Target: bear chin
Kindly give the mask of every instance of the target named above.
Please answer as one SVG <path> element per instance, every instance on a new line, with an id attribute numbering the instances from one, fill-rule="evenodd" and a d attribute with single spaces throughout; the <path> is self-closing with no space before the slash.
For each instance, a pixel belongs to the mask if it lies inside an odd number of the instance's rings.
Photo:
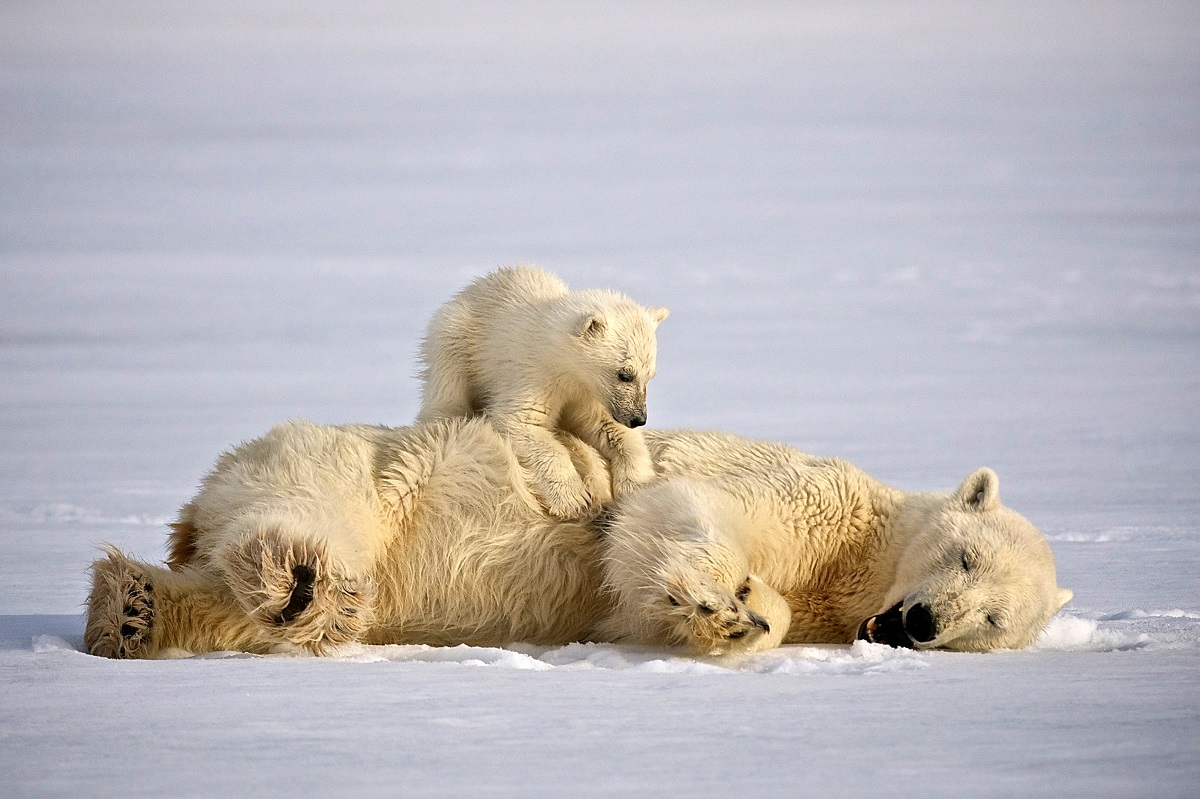
<path id="1" fill-rule="evenodd" d="M 856 639 L 898 648 L 914 649 L 915 644 L 904 628 L 902 612 L 902 602 L 898 602 L 894 606 L 883 613 L 874 615 L 864 620 L 859 626 Z"/>

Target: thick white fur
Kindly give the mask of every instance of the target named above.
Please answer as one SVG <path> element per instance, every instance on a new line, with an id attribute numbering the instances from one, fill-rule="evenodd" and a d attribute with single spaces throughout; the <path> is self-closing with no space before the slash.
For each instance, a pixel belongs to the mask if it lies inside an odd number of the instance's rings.
<path id="1" fill-rule="evenodd" d="M 498 645 L 515 641 L 551 644 L 582 640 L 624 640 L 685 647 L 697 653 L 742 653 L 784 642 L 849 643 L 864 620 L 900 602 L 926 603 L 938 618 L 938 637 L 927 645 L 967 650 L 1025 646 L 1070 596 L 1055 585 L 1053 560 L 1045 540 L 1031 524 L 999 504 L 994 474 L 981 469 L 952 494 L 910 494 L 885 486 L 843 461 L 810 457 L 788 447 L 713 433 L 649 430 L 645 438 L 662 480 L 619 501 L 607 522 L 593 525 L 550 517 L 529 490 L 511 444 L 483 419 L 458 419 L 396 429 L 289 422 L 223 456 L 175 525 L 169 569 L 139 563 L 113 550 L 96 562 L 85 639 L 90 652 L 113 657 L 150 657 L 224 649 L 264 652 L 301 648 L 320 653 L 342 642 Z M 562 437 L 576 468 L 587 472 L 607 465 L 580 442 Z M 297 603 L 298 567 L 306 570 L 308 602 Z"/>
<path id="2" fill-rule="evenodd" d="M 551 514 L 566 519 L 596 514 L 602 499 L 571 465 L 571 458 L 554 433 L 569 432 L 603 454 L 610 466 L 613 490 L 618 496 L 653 478 L 653 468 L 638 427 L 647 421 L 646 386 L 656 373 L 656 327 L 669 315 L 666 309 L 644 307 L 613 291 L 599 290 L 571 292 L 559 278 L 539 269 L 522 266 L 498 269 L 472 282 L 434 315 L 422 345 L 423 397 L 418 422 L 485 414 L 511 441 L 521 463 L 528 471 L 533 490 Z"/>
<path id="3" fill-rule="evenodd" d="M 747 652 L 778 646 L 789 629 L 791 613 L 785 599 L 750 572 L 745 545 L 755 536 L 757 522 L 728 494 L 699 481 L 677 477 L 658 482 L 623 499 L 607 530 L 608 547 L 605 556 L 606 587 L 615 601 L 613 612 L 599 625 L 600 636 L 609 640 L 684 646 L 700 654 L 721 654 L 732 651 Z"/>
<path id="4" fill-rule="evenodd" d="M 647 437 L 657 470 L 666 477 L 649 490 L 657 493 L 652 503 L 635 495 L 617 505 L 610 556 L 606 561 L 606 580 L 617 592 L 616 612 L 601 627 L 610 638 L 643 639 L 651 619 L 672 613 L 673 580 L 664 576 L 662 549 L 689 550 L 699 525 L 720 531 L 721 546 L 703 548 L 711 564 L 697 558 L 691 579 L 721 585 L 724 591 L 750 577 L 766 585 L 762 597 L 756 582 L 745 602 L 770 617 L 777 593 L 792 611 L 784 643 L 852 641 L 864 621 L 899 604 L 904 615 L 918 603 L 930 609 L 938 635 L 927 641 L 906 641 L 906 645 L 980 651 L 1030 645 L 1050 617 L 1071 599 L 1071 591 L 1057 588 L 1053 557 L 1045 538 L 1029 521 L 1000 504 L 997 477 L 990 469 L 977 470 L 953 493 L 908 493 L 886 486 L 843 460 L 810 456 L 783 445 L 750 441 L 726 434 L 648 431 Z M 690 514 L 698 521 L 680 528 L 674 521 Z M 692 647 L 703 649 L 702 636 L 691 635 Z"/>

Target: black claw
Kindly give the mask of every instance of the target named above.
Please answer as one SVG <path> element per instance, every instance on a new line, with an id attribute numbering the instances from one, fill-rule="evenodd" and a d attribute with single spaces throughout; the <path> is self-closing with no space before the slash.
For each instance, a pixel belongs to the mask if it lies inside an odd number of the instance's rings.
<path id="1" fill-rule="evenodd" d="M 698 610 L 702 613 L 706 615 L 710 615 L 715 612 L 714 608 L 704 602 L 698 606 Z"/>
<path id="2" fill-rule="evenodd" d="M 133 625 L 127 624 L 123 624 L 120 631 L 123 638 L 132 638 L 136 634 L 137 630 Z"/>
<path id="3" fill-rule="evenodd" d="M 124 609 L 124 615 L 127 617 L 135 617 L 139 614 L 134 608 L 130 606 L 126 606 Z"/>
<path id="4" fill-rule="evenodd" d="M 739 639 L 744 637 L 748 634 L 746 630 L 741 630 L 731 633 L 727 637 L 730 639 Z"/>

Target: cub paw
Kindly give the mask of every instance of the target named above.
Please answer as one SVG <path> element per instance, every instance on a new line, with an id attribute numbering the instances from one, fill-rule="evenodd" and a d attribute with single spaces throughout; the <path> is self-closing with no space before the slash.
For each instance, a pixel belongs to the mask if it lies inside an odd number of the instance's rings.
<path id="1" fill-rule="evenodd" d="M 588 490 L 582 480 L 577 477 L 572 481 L 548 481 L 536 486 L 534 491 L 549 514 L 563 520 L 590 519 L 599 513 L 601 506 L 596 497 L 596 493 Z"/>
<path id="2" fill-rule="evenodd" d="M 619 462 L 614 462 L 612 473 L 613 494 L 617 497 L 621 497 L 656 479 L 656 474 L 649 464 L 641 465 L 636 463 L 623 465 Z"/>
<path id="3" fill-rule="evenodd" d="M 780 595 L 756 577 L 748 575 L 733 591 L 715 582 L 699 579 L 677 581 L 665 595 L 665 616 L 674 627 L 676 635 L 697 653 L 711 655 L 744 654 L 774 647 L 782 641 L 790 623 L 790 609 Z"/>
<path id="4" fill-rule="evenodd" d="M 90 654 L 109 658 L 132 659 L 149 657 L 154 647 L 154 603 L 153 584 L 133 563 L 115 550 L 110 550 L 108 557 L 93 563 L 93 588 L 88 600 L 88 611 L 85 632 L 85 646 Z"/>
<path id="5" fill-rule="evenodd" d="M 273 639 L 303 647 L 317 653 L 357 639 L 370 624 L 373 590 L 369 580 L 345 572 L 336 567 L 324 547 L 317 543 L 290 540 L 264 530 L 226 551 L 220 557 L 229 584 L 242 607 Z"/>

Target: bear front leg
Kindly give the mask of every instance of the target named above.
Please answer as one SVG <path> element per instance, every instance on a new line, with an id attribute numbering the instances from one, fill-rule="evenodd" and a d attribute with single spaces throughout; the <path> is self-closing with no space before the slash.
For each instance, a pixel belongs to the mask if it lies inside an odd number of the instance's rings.
<path id="1" fill-rule="evenodd" d="M 751 574 L 733 591 L 698 571 L 667 583 L 663 615 L 674 634 L 696 653 L 709 655 L 746 654 L 776 647 L 781 643 L 789 628 L 791 614 L 786 601 L 773 589 Z"/>

